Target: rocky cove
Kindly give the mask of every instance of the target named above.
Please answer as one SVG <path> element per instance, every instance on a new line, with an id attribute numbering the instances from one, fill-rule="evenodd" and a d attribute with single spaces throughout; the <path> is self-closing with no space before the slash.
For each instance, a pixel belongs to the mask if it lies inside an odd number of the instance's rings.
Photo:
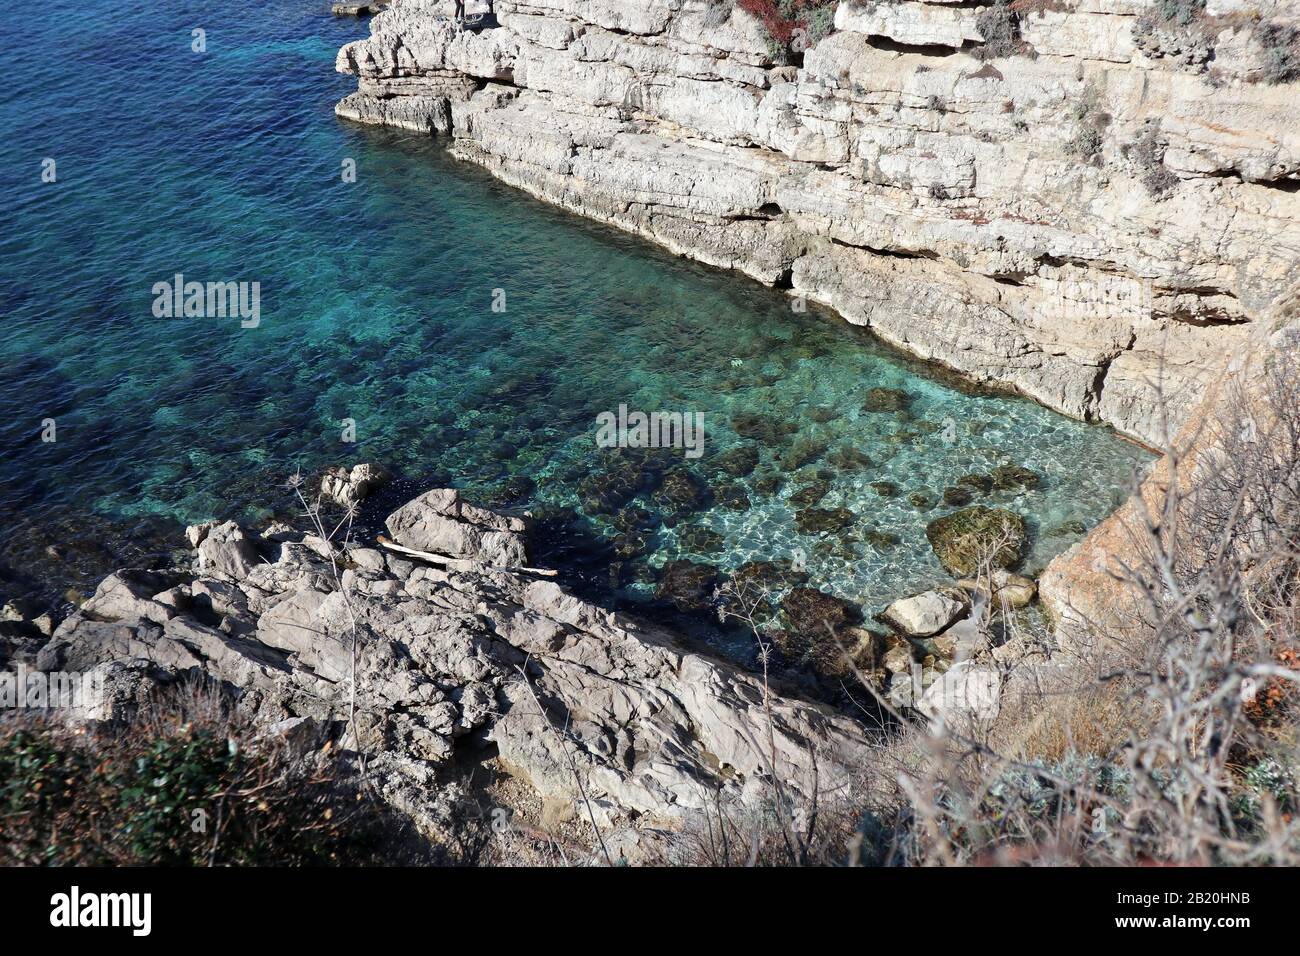
<path id="1" fill-rule="evenodd" d="M 774 49 L 768 27 L 739 4 L 683 0 L 497 1 L 493 18 L 461 30 L 443 2 L 395 0 L 336 61 L 359 85 L 337 105 L 338 116 L 404 132 L 348 132 L 347 148 L 386 170 L 372 188 L 386 212 L 462 195 L 422 225 L 453 240 L 375 259 L 396 268 L 390 285 L 455 300 L 467 319 L 381 301 L 371 326 L 331 318 L 327 332 L 266 316 L 272 352 L 307 342 L 328 360 L 294 354 L 273 390 L 256 376 L 226 372 L 248 390 L 237 423 L 213 415 L 215 441 L 185 430 L 185 401 L 160 399 L 153 422 L 167 445 L 192 444 L 185 463 L 102 490 L 94 506 L 114 528 L 133 516 L 151 525 L 140 561 L 100 553 L 70 583 L 66 542 L 28 535 L 51 562 L 5 560 L 6 598 L 39 579 L 81 586 L 66 602 L 6 606 L 0 665 L 100 674 L 108 694 L 74 718 L 121 722 L 160 689 L 207 677 L 270 733 L 307 748 L 330 739 L 359 754 L 383 799 L 432 834 L 458 815 L 466 765 L 484 759 L 517 789 L 493 798 L 546 827 L 587 818 L 626 859 L 652 861 L 714 801 L 757 808 L 780 777 L 797 803 L 825 791 L 852 803 L 871 790 L 873 735 L 852 694 L 858 680 L 919 719 L 941 713 L 960 693 L 1070 620 L 1074 602 L 1104 608 L 1096 556 L 1123 552 L 1114 516 L 1152 456 L 1109 428 L 1152 446 L 1197 417 L 1231 359 L 1275 340 L 1299 241 L 1292 87 L 1263 81 L 1272 60 L 1258 33 L 1225 6 L 1191 32 L 1140 2 L 1033 6 L 999 47 L 979 6 L 919 2 L 834 4 L 834 28 L 798 54 Z M 597 447 L 596 422 L 622 405 L 702 413 L 705 452 Z M 695 266 L 527 203 L 435 155 L 443 145 L 510 186 L 703 263 Z M 536 245 L 476 271 L 478 250 L 523 239 Z M 338 445 L 342 420 L 361 424 L 362 449 Z M 1039 616 L 1037 577 L 1048 565 L 1049 618 Z M 498 315 L 486 307 L 497 285 L 512 304 Z M 80 488 L 63 503 L 74 516 L 87 499 Z M 743 271 L 753 288 L 704 266 Z M 996 640 L 972 622 L 989 615 Z"/>
<path id="2" fill-rule="evenodd" d="M 1016 35 L 996 46 L 985 5 L 914 1 L 833 3 L 835 28 L 798 56 L 774 57 L 766 24 L 741 4 L 687 0 L 544 0 L 496 3 L 494 27 L 459 30 L 445 18 L 451 6 L 433 0 L 403 0 L 371 20 L 372 36 L 340 50 L 337 68 L 358 78 L 358 90 L 338 104 L 340 117 L 450 136 L 453 153 L 548 201 L 654 239 L 672 250 L 823 302 L 888 341 L 984 381 L 1008 384 L 1050 407 L 1156 442 L 1156 371 L 1176 426 L 1294 269 L 1298 248 L 1297 147 L 1290 86 L 1269 81 L 1268 65 L 1289 55 L 1282 36 L 1295 15 L 1286 3 L 1213 2 L 1191 26 L 1152 0 L 1017 5 L 1004 16 Z M 1252 26 L 1263 16 L 1282 32 L 1266 34 Z"/>
<path id="3" fill-rule="evenodd" d="M 474 507 L 453 489 L 430 490 L 390 513 L 375 546 L 325 531 L 327 508 L 354 506 L 391 480 L 384 470 L 369 464 L 328 473 L 307 512 L 317 531 L 304 533 L 280 522 L 255 533 L 232 522 L 199 524 L 185 531 L 192 557 L 188 568 L 116 571 L 47 638 L 45 621 L 6 621 L 4 648 L 8 671 L 84 675 L 94 699 L 43 699 L 63 720 L 111 725 L 129 720 L 159 692 L 201 678 L 232 694 L 245 718 L 304 751 L 334 739 L 363 758 L 366 776 L 384 800 L 431 838 L 451 832 L 467 805 L 465 773 L 485 755 L 497 776 L 526 784 L 528 794 L 492 798 L 538 826 L 558 827 L 587 815 L 605 843 L 631 862 L 662 860 L 674 833 L 696 824 L 712 805 L 753 809 L 767 800 L 776 774 L 791 799 L 837 807 L 862 798 L 871 766 L 869 733 L 860 722 L 825 706 L 787 696 L 786 684 L 721 661 L 670 630 L 601 608 L 569 593 L 546 570 L 531 567 L 533 521 Z M 893 634 L 865 628 L 855 607 L 808 586 L 789 567 L 753 565 L 736 572 L 736 583 L 789 589 L 780 603 L 786 625 L 775 637 L 782 653 L 832 680 L 879 679 L 901 706 L 937 714 L 958 699 L 937 690 L 988 672 L 981 660 L 991 649 L 962 643 L 954 626 L 971 611 L 972 595 L 954 587 L 895 602 L 881 617 Z M 742 589 L 718 594 L 687 571 L 669 569 L 665 580 L 686 579 L 678 595 L 750 614 Z M 993 599 L 1007 614 L 1033 600 L 1032 581 L 995 572 Z M 935 547 L 960 562 L 952 537 L 939 534 Z M 980 581 L 961 582 L 979 601 Z M 1016 553 L 1024 538 L 1005 543 Z"/>
<path id="4" fill-rule="evenodd" d="M 455 486 L 480 505 L 539 516 L 541 558 L 610 606 L 653 604 L 664 565 L 681 560 L 727 573 L 752 560 L 797 562 L 829 592 L 877 612 L 896 597 L 951 580 L 928 544 L 925 526 L 962 502 L 1013 509 L 1029 523 L 1024 569 L 1031 574 L 1120 504 L 1145 453 L 1110 433 L 908 358 L 811 301 L 801 310 L 787 296 L 543 205 L 448 156 L 443 140 L 338 121 L 332 108 L 351 81 L 329 73 L 337 49 L 366 26 L 282 5 L 192 79 L 169 57 L 152 73 L 131 74 L 150 97 L 179 96 L 208 116 L 206 148 L 173 176 L 150 174 L 151 156 L 126 115 L 84 184 L 21 198 L 16 208 L 36 239 L 5 274 L 19 304 L 6 374 L 2 500 L 13 530 L 0 543 L 0 579 L 6 600 L 24 596 L 68 610 L 116 567 L 167 567 L 186 524 L 232 518 L 253 529 L 299 510 L 282 484 L 296 469 L 312 476 L 338 462 L 379 461 L 397 476 L 390 498 L 360 520 L 375 531 L 387 508 L 432 486 Z M 599 423 L 623 405 L 641 413 L 681 409 L 706 421 L 701 458 L 620 456 L 598 446 Z M 154 284 L 173 281 L 180 262 L 187 277 L 257 281 L 261 294 L 259 325 L 188 316 L 153 318 Z M 62 256 L 82 263 L 68 319 L 36 281 Z M 177 204 L 193 193 L 222 198 L 195 206 L 203 227 L 176 236 L 169 223 Z M 32 407 L 57 421 L 57 441 L 32 443 L 24 428 Z M 249 104 L 208 100 L 214 88 L 276 90 Z M 160 188 L 138 203 L 131 182 L 149 175 Z M 995 483 L 993 472 L 1027 468 L 1033 480 Z M 251 136 L 250 129 L 287 125 L 298 135 Z M 223 143 L 261 151 L 252 168 Z M 212 242 L 240 222 L 239 248 Z M 344 160 L 356 163 L 355 184 L 338 176 Z"/>

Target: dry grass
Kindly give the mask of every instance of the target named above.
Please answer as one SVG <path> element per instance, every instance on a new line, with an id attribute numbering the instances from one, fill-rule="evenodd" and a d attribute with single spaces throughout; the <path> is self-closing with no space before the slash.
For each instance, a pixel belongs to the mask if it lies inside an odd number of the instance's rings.
<path id="1" fill-rule="evenodd" d="M 1300 358 L 1285 348 L 1223 386 L 1216 408 L 1193 433 L 1166 440 L 1165 482 L 1145 485 L 1130 512 L 1128 547 L 1110 566 L 1114 597 L 1108 620 L 1089 619 L 1062 648 L 1045 627 L 1025 627 L 1005 608 L 987 607 L 966 625 L 977 632 L 976 646 L 1007 637 L 1019 653 L 976 660 L 998 672 L 1002 696 L 997 714 L 958 709 L 926 715 L 890 704 L 867 677 L 855 671 L 863 692 L 888 719 L 856 808 L 822 809 L 815 825 L 777 789 L 767 809 L 743 814 L 723 813 L 682 837 L 680 861 L 715 864 L 1128 865 L 1143 863 L 1300 864 L 1300 733 Z"/>

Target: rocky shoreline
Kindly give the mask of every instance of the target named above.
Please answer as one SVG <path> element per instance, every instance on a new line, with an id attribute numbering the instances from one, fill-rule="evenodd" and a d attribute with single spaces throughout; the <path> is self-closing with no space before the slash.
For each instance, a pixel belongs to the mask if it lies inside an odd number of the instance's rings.
<path id="1" fill-rule="evenodd" d="M 1161 380 L 1177 425 L 1300 259 L 1300 157 L 1292 84 L 1265 82 L 1262 34 L 1226 15 L 1197 23 L 1195 36 L 1214 51 L 1212 64 L 1178 57 L 1176 27 L 1151 21 L 1154 4 L 1141 0 L 1046 7 L 1019 17 L 1020 43 L 1011 57 L 980 33 L 982 7 L 928 2 L 839 2 L 833 31 L 790 65 L 777 62 L 760 21 L 727 3 L 701 0 L 500 0 L 494 28 L 458 30 L 437 0 L 399 0 L 371 21 L 372 36 L 340 50 L 337 69 L 358 76 L 358 90 L 337 105 L 340 117 L 450 136 L 453 153 L 550 202 L 652 239 L 678 252 L 827 304 L 891 343 L 984 381 L 1010 386 L 1065 414 L 1112 424 L 1125 433 L 1157 445 L 1155 380 Z M 1275 4 L 1264 12 L 1283 26 L 1294 20 Z"/>
<path id="2" fill-rule="evenodd" d="M 397 0 L 373 20 L 373 35 L 340 51 L 339 68 L 360 78 L 339 116 L 450 136 L 454 153 L 547 200 L 827 305 L 915 354 L 1154 444 L 1166 436 L 1153 383 L 1161 381 L 1184 440 L 1209 455 L 1194 430 L 1256 366 L 1295 346 L 1296 289 L 1281 295 L 1300 249 L 1300 152 L 1287 85 L 1263 84 L 1259 36 L 1214 15 L 1214 63 L 1178 54 L 1176 30 L 1152 31 L 1149 3 L 1127 0 L 1034 10 L 997 57 L 984 8 L 934 2 L 838 3 L 834 30 L 794 64 L 780 62 L 757 21 L 722 0 L 498 0 L 496 22 L 473 32 L 445 22 L 443 2 Z M 513 785 L 504 809 L 550 826 L 588 825 L 626 860 L 653 860 L 661 837 L 695 827 L 716 806 L 757 814 L 777 799 L 795 814 L 834 804 L 865 807 L 878 739 L 858 716 L 800 695 L 808 687 L 870 690 L 912 718 L 996 715 L 1009 664 L 1029 653 L 1016 614 L 1042 596 L 1062 644 L 1122 604 L 1107 565 L 1131 546 L 1134 502 L 1053 563 L 1039 582 L 1015 573 L 1031 540 L 1025 518 L 996 496 L 1040 481 L 1033 470 L 1007 462 L 922 493 L 882 481 L 870 486 L 882 499 L 908 494 L 918 511 L 940 505 L 924 534 L 951 583 L 898 599 L 870 618 L 788 560 L 752 560 L 731 571 L 689 559 L 647 571 L 657 599 L 685 614 L 722 616 L 763 646 L 761 670 L 738 667 L 674 630 L 584 599 L 537 561 L 536 519 L 435 487 L 390 512 L 382 536 L 327 533 L 319 502 L 350 515 L 393 476 L 366 462 L 323 474 L 307 533 L 278 521 L 257 530 L 227 520 L 187 528 L 187 567 L 116 570 L 65 618 L 7 605 L 0 623 L 0 672 L 89 674 L 102 693 L 90 701 L 42 703 L 71 724 L 125 724 L 162 692 L 196 681 L 218 688 L 259 728 L 305 747 L 336 746 L 355 756 L 376 793 L 429 836 L 444 828 L 465 769 L 487 759 Z M 756 472 L 758 445 L 783 423 L 756 413 L 730 420 L 744 442 L 709 460 L 711 480 L 670 460 L 612 453 L 578 482 L 582 511 L 610 519 L 613 580 L 645 552 L 648 527 L 683 522 L 710 501 L 750 504 L 734 480 Z M 834 472 L 863 468 L 861 454 L 797 438 L 781 446 L 798 532 L 856 559 L 855 514 L 826 498 Z M 871 388 L 863 412 L 901 413 L 906 392 Z M 722 543 L 718 532 L 685 522 L 689 551 L 707 554 Z M 778 679 L 784 665 L 814 676 L 798 690 Z M 1157 469 L 1141 493 L 1158 498 L 1172 476 Z"/>
<path id="3" fill-rule="evenodd" d="M 298 531 L 278 522 L 256 533 L 231 522 L 193 526 L 185 532 L 193 560 L 188 570 L 118 570 L 58 626 L 48 614 L 28 621 L 7 607 L 0 669 L 87 675 L 102 695 L 48 712 L 70 723 L 126 723 L 162 691 L 197 680 L 221 689 L 256 726 L 303 741 L 333 740 L 363 759 L 380 795 L 428 834 L 447 821 L 448 779 L 485 752 L 551 826 L 589 818 L 626 851 L 693 824 L 717 801 L 741 811 L 760 810 L 778 779 L 786 798 L 804 804 L 863 800 L 873 736 L 862 724 L 825 705 L 790 697 L 764 676 L 722 661 L 670 630 L 598 607 L 566 591 L 553 572 L 531 567 L 533 521 L 472 506 L 454 489 L 426 492 L 388 515 L 385 534 L 370 542 Z M 988 605 L 987 578 L 897 601 L 871 627 L 854 605 L 818 591 L 788 568 L 755 565 L 697 593 L 700 611 L 743 609 L 757 639 L 774 640 L 782 653 L 841 683 L 869 679 L 898 706 L 930 714 L 971 708 L 959 694 L 971 681 L 995 679 L 988 647 L 970 624 Z M 320 498 L 351 508 L 388 479 L 382 468 L 368 464 L 325 472 Z M 999 571 L 993 579 L 995 603 L 1008 610 L 1033 600 L 1033 582 Z M 758 609 L 777 579 L 789 590 L 777 608 Z M 996 709 L 996 694 L 972 704 Z"/>
<path id="4" fill-rule="evenodd" d="M 14 652 L 6 667 L 21 663 L 43 672 L 95 673 L 106 690 L 97 706 L 68 714 L 76 720 L 121 721 L 160 687 L 201 676 L 228 690 L 260 725 L 337 738 L 364 755 L 383 795 L 419 823 L 433 825 L 440 797 L 431 779 L 466 746 L 495 748 L 500 760 L 562 818 L 593 812 L 600 828 L 675 826 L 717 798 L 743 803 L 761 798 L 773 753 L 784 783 L 795 794 L 806 784 L 844 793 L 865 761 L 868 740 L 856 723 L 823 707 L 764 692 L 762 680 L 683 646 L 673 635 L 576 599 L 542 573 L 519 568 L 527 554 L 526 521 L 470 506 L 451 490 L 434 490 L 398 509 L 387 520 L 391 541 L 406 552 L 329 541 L 280 527 L 255 535 L 232 522 L 189 529 L 195 564 L 189 574 L 123 570 L 112 575 L 45 642 L 35 637 Z M 771 708 L 772 749 L 759 745 Z"/>

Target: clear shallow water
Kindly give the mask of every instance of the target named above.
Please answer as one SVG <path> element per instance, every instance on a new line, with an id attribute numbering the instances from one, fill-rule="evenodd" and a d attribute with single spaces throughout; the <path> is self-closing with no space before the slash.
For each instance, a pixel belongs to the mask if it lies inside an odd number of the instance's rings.
<path id="1" fill-rule="evenodd" d="M 430 140 L 340 123 L 331 108 L 352 84 L 331 70 L 336 48 L 367 30 L 363 22 L 329 17 L 324 0 L 277 0 L 242 10 L 203 0 L 122 7 L 102 0 L 56 0 L 0 39 L 0 53 L 18 82 L 0 109 L 0 192 L 8 227 L 0 236 L 0 299 L 5 325 L 0 355 L 0 592 L 19 591 L 39 580 L 65 586 L 149 553 L 186 523 L 220 516 L 256 520 L 288 506 L 284 477 L 337 462 L 380 460 L 405 478 L 389 497 L 449 481 L 495 504 L 559 511 L 565 545 L 552 551 L 597 583 L 608 582 L 616 517 L 591 510 L 588 493 L 610 461 L 595 448 L 595 416 L 625 403 L 632 409 L 704 412 L 705 457 L 688 465 L 720 500 L 664 524 L 659 501 L 644 494 L 630 502 L 656 513 L 618 572 L 624 595 L 646 594 L 664 561 L 681 557 L 731 568 L 747 560 L 804 556 L 815 584 L 871 607 L 946 577 L 925 541 L 924 524 L 951 509 L 937 499 L 963 475 L 1014 462 L 1041 475 L 1039 486 L 975 498 L 1025 513 L 1035 537 L 1027 567 L 1040 566 L 1118 504 L 1145 453 L 1105 430 L 1070 421 L 1016 397 L 979 394 L 947 384 L 831 316 L 794 314 L 783 296 L 545 207 L 448 158 Z M 189 279 L 260 282 L 261 325 L 250 330 L 229 318 L 153 318 L 153 285 L 181 272 Z M 818 507 L 853 513 L 830 533 L 800 534 L 789 495 L 821 480 L 827 490 Z M 756 471 L 738 479 L 719 472 L 716 456 L 744 444 L 759 452 Z M 905 411 L 864 411 L 871 388 L 898 388 L 909 396 Z M 765 441 L 736 434 L 758 413 L 789 431 Z M 826 449 L 805 465 L 789 462 L 794 443 Z M 191 53 L 191 29 L 207 30 L 208 53 Z M 57 184 L 40 182 L 43 158 L 57 160 Z M 39 441 L 44 418 L 56 419 L 57 442 Z M 342 419 L 356 421 L 356 444 L 341 442 Z M 356 160 L 357 182 L 341 181 L 343 160 Z M 506 312 L 491 311 L 495 289 L 505 290 Z M 871 487 L 884 481 L 898 486 L 892 497 Z"/>

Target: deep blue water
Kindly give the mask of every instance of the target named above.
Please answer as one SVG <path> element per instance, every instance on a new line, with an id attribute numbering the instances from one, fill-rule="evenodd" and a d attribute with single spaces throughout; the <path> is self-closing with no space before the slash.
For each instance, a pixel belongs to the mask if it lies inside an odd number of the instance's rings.
<path id="1" fill-rule="evenodd" d="M 1106 430 L 1062 419 L 1023 399 L 955 389 L 831 316 L 794 314 L 782 294 L 672 257 L 656 248 L 544 206 L 449 158 L 429 139 L 347 125 L 331 111 L 353 82 L 332 72 L 336 48 L 366 32 L 365 22 L 329 17 L 326 0 L 276 0 L 243 6 L 202 0 L 123 4 L 97 0 L 52 0 L 0 36 L 0 54 L 11 80 L 0 108 L 0 295 L 4 324 L 0 368 L 0 596 L 41 585 L 81 586 L 117 563 L 148 559 L 186 523 L 214 517 L 260 520 L 290 504 L 282 482 L 294 469 L 378 459 L 404 476 L 401 492 L 449 481 L 499 505 L 583 507 L 579 486 L 608 463 L 594 448 L 596 415 L 625 403 L 634 409 L 704 412 L 707 454 L 690 467 L 718 489 L 717 454 L 745 443 L 731 424 L 747 412 L 790 423 L 790 434 L 754 443 L 762 462 L 740 485 L 749 507 L 711 506 L 638 534 L 644 551 L 621 566 L 624 593 L 645 592 L 662 562 L 679 555 L 724 566 L 803 551 L 816 583 L 870 606 L 945 577 L 926 544 L 923 525 L 947 509 L 935 499 L 960 476 L 1015 461 L 1041 474 L 1041 486 L 986 499 L 1025 512 L 1036 534 L 1031 570 L 1065 547 L 1122 500 L 1131 470 L 1148 456 Z M 154 318 L 152 287 L 179 272 L 194 280 L 259 282 L 261 323 L 252 329 L 231 318 Z M 799 534 L 788 495 L 820 479 L 830 487 L 820 506 L 852 511 L 847 527 L 825 535 Z M 592 514 L 569 523 L 581 547 L 558 554 L 600 579 L 609 561 L 597 544 L 616 534 L 608 515 Z M 902 388 L 911 400 L 905 413 L 862 411 L 869 388 Z M 800 438 L 828 453 L 794 469 L 778 464 Z M 344 418 L 356 421 L 356 444 L 341 442 Z M 191 51 L 193 29 L 206 30 L 207 52 Z M 55 160 L 57 181 L 41 182 L 44 159 Z M 42 442 L 42 420 L 54 419 L 56 441 Z M 897 546 L 871 544 L 873 532 L 898 536 Z M 871 485 L 892 481 L 899 494 L 883 498 Z M 354 159 L 358 181 L 343 182 L 342 164 Z M 491 310 L 496 289 L 505 290 L 506 312 Z M 779 491 L 757 478 L 781 476 Z"/>

